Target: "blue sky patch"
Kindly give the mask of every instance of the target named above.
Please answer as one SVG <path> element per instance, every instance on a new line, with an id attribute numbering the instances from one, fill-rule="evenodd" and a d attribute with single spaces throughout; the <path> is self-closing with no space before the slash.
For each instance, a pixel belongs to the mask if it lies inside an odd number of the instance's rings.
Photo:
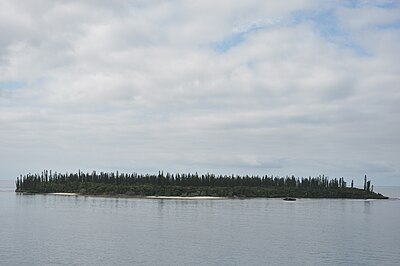
<path id="1" fill-rule="evenodd" d="M 372 0 L 374 1 L 356 0 L 346 0 L 348 1 L 343 1 L 343 5 L 346 7 L 351 8 L 359 8 L 365 6 L 373 6 L 381 8 L 385 8 L 389 9 L 398 7 L 399 3 L 395 1 L 378 1 Z"/>
<path id="2" fill-rule="evenodd" d="M 397 22 L 388 24 L 379 25 L 376 27 L 380 30 L 387 30 L 396 29 L 400 29 L 400 21 Z"/>
<path id="3" fill-rule="evenodd" d="M 21 81 L 0 81 L 0 88 L 2 89 L 11 90 L 16 89 L 20 89 L 25 87 L 28 85 L 25 82 Z"/>
<path id="4" fill-rule="evenodd" d="M 385 8 L 389 9 L 396 8 L 399 6 L 399 2 L 397 1 L 398 2 L 392 1 L 387 1 L 389 2 L 380 3 L 376 3 L 375 7 Z"/>
<path id="5" fill-rule="evenodd" d="M 218 43 L 213 44 L 215 50 L 216 50 L 221 53 L 225 53 L 226 52 L 233 47 L 234 47 L 242 43 L 245 39 L 245 33 L 238 33 L 227 37 L 222 41 Z"/>
<path id="6" fill-rule="evenodd" d="M 335 44 L 341 48 L 353 50 L 358 56 L 367 56 L 368 52 L 360 45 L 352 41 L 348 33 L 341 27 L 337 17 L 335 9 L 331 8 L 332 9 L 311 10 L 313 11 L 300 10 L 293 12 L 289 18 L 275 22 L 277 23 L 255 23 L 247 29 L 239 32 L 234 33 L 224 38 L 222 41 L 214 43 L 211 45 L 213 49 L 220 53 L 226 53 L 232 48 L 238 46 L 244 42 L 245 42 L 247 36 L 255 32 L 278 26 L 284 26 L 288 27 L 298 25 L 306 22 L 312 24 L 317 33 L 329 42 Z M 400 25 L 396 24 L 386 25 L 381 27 L 396 27 Z M 359 1 L 349 1 L 355 3 L 360 4 Z"/>
<path id="7" fill-rule="evenodd" d="M 338 36 L 343 36 L 344 34 L 338 25 L 337 18 L 334 9 L 327 9 L 329 10 L 313 11 L 298 11 L 293 13 L 292 18 L 292 22 L 296 25 L 301 23 L 305 21 L 309 21 L 313 23 L 315 27 L 320 34 L 325 37 Z"/>
<path id="8" fill-rule="evenodd" d="M 342 48 L 350 49 L 360 56 L 367 56 L 368 53 L 363 47 L 352 41 L 350 37 L 347 32 L 343 30 L 339 24 L 336 14 L 334 9 L 325 9 L 327 10 L 311 11 L 297 11 L 292 14 L 292 23 L 296 25 L 302 23 L 306 21 L 311 22 L 318 34 L 324 38 L 328 41 Z"/>
<path id="9" fill-rule="evenodd" d="M 239 32 L 233 33 L 234 34 L 228 36 L 221 41 L 213 44 L 212 43 L 212 47 L 217 51 L 221 53 L 225 53 L 231 49 L 232 48 L 239 45 L 245 41 L 247 35 L 258 31 L 267 28 L 268 26 L 264 24 L 257 24 L 255 23 L 247 29 Z"/>

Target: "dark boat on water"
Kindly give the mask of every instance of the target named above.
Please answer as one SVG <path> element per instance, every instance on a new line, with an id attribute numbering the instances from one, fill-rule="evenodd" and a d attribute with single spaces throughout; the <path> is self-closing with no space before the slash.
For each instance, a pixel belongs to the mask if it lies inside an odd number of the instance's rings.
<path id="1" fill-rule="evenodd" d="M 286 197 L 282 199 L 285 201 L 296 201 L 296 198 Z"/>

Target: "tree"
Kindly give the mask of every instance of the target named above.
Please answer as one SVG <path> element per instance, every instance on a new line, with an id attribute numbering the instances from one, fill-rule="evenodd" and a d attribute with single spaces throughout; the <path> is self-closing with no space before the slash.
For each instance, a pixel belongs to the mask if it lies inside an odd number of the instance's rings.
<path id="1" fill-rule="evenodd" d="M 365 174 L 364 181 L 364 190 L 367 190 L 367 178 Z"/>

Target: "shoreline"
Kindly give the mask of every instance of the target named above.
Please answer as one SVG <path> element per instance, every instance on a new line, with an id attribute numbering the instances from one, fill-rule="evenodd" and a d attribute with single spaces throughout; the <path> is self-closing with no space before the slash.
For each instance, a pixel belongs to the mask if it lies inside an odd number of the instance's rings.
<path id="1" fill-rule="evenodd" d="M 214 200 L 233 199 L 237 199 L 241 200 L 246 199 L 255 199 L 259 198 L 274 199 L 282 199 L 286 197 L 284 196 L 260 197 L 241 197 L 237 196 L 229 197 L 207 196 L 155 196 L 135 195 L 117 194 L 111 195 L 113 194 L 85 194 L 66 192 L 59 192 L 45 193 L 14 191 L 18 193 L 29 195 L 39 194 L 43 195 L 66 196 L 70 197 L 73 196 L 92 197 L 115 198 L 123 198 L 130 199 L 128 198 L 141 199 L 178 200 Z M 400 200 L 400 198 L 393 197 L 393 198 L 388 197 L 380 198 L 365 198 L 327 197 L 293 197 L 299 199 L 334 199 L 357 200 L 365 201 L 369 200 L 390 199 Z"/>
<path id="2" fill-rule="evenodd" d="M 57 192 L 53 193 L 43 193 L 46 194 L 53 195 L 68 196 L 78 196 L 81 194 L 75 193 L 70 193 L 60 192 Z"/>
<path id="3" fill-rule="evenodd" d="M 216 199 L 214 200 L 221 199 L 228 199 L 227 197 L 223 197 L 209 196 L 173 196 L 146 196 L 143 198 L 152 199 L 181 199 L 186 200 L 186 199 L 190 200 L 207 199 Z"/>
<path id="4" fill-rule="evenodd" d="M 129 198 L 150 199 L 168 199 L 187 200 L 211 200 L 228 199 L 228 197 L 205 196 L 131 196 L 122 194 L 120 195 L 89 195 L 76 193 L 56 192 L 54 193 L 37 193 L 38 194 L 48 195 L 63 196 L 76 196 L 91 197 L 95 197 L 116 198 Z M 32 193 L 32 194 L 36 194 L 36 193 Z M 26 192 L 21 192 L 24 193 Z"/>

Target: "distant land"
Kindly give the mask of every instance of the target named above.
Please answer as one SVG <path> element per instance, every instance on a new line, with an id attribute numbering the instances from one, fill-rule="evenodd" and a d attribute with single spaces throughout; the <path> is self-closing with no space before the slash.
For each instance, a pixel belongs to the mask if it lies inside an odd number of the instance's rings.
<path id="1" fill-rule="evenodd" d="M 305 178 L 269 176 L 250 176 L 202 174 L 173 174 L 161 172 L 157 175 L 141 174 L 134 173 L 130 174 L 122 173 L 108 173 L 100 172 L 84 173 L 80 171 L 76 173 L 67 173 L 63 174 L 46 170 L 39 174 L 27 174 L 16 179 L 16 192 L 37 193 L 76 193 L 80 195 L 94 195 L 135 197 L 156 196 L 191 197 L 199 197 L 203 196 L 214 197 L 236 197 L 240 198 L 255 197 L 277 198 L 282 197 L 309 198 L 341 198 L 364 199 L 387 199 L 381 194 L 373 192 L 373 187 L 365 175 L 363 188 L 355 188 L 352 181 L 350 187 L 343 177 L 331 179 L 323 176 Z"/>

